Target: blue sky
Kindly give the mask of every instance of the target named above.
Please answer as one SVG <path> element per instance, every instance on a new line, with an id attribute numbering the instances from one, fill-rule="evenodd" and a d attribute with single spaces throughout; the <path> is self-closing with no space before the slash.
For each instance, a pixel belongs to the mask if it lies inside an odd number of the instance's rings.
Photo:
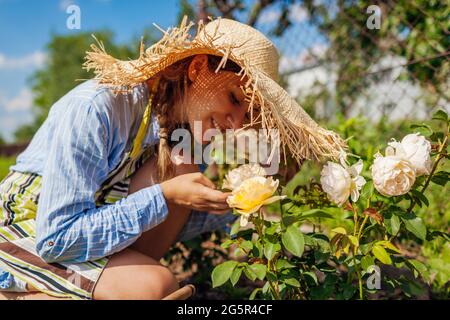
<path id="1" fill-rule="evenodd" d="M 32 97 L 27 81 L 31 74 L 45 63 L 45 48 L 50 39 L 51 33 L 68 34 L 79 32 L 79 30 L 71 30 L 66 27 L 66 21 L 69 16 L 66 12 L 66 8 L 73 3 L 79 6 L 81 11 L 81 31 L 89 31 L 107 28 L 115 33 L 117 42 L 126 43 L 139 36 L 144 28 L 151 26 L 153 22 L 165 29 L 175 24 L 178 11 L 178 0 L 167 0 L 161 1 L 145 0 L 11 0 L 0 0 L 0 135 L 10 141 L 14 130 L 21 125 L 32 121 L 34 115 L 31 111 Z M 295 60 L 295 53 L 305 47 L 323 44 L 324 42 L 312 28 L 308 33 L 309 37 L 296 42 L 297 48 L 293 49 L 290 44 L 286 44 Z M 261 19 L 261 27 L 267 27 L 277 18 L 277 10 L 274 8 L 267 11 Z M 303 28 L 311 28 L 304 20 L 304 12 L 293 10 L 300 23 L 304 24 Z M 279 48 L 283 46 L 283 39 L 273 40 Z M 291 40 L 297 36 L 290 30 L 287 35 Z"/>

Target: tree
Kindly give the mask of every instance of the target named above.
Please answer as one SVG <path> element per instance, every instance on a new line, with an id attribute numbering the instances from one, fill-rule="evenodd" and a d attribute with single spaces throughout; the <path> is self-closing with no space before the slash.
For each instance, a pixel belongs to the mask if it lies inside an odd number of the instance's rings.
<path id="1" fill-rule="evenodd" d="M 84 32 L 73 35 L 53 35 L 50 42 L 47 47 L 47 61 L 45 66 L 41 69 L 35 72 L 30 79 L 30 83 L 34 94 L 33 106 L 33 110 L 35 114 L 35 120 L 30 124 L 25 125 L 16 130 L 15 134 L 15 138 L 17 142 L 29 141 L 36 131 L 46 118 L 50 107 L 60 98 L 84 80 L 92 78 L 93 74 L 86 71 L 81 67 L 84 61 L 85 53 L 95 41 L 90 32 Z M 104 30 L 102 31 L 93 32 L 98 40 L 103 42 L 108 52 L 121 59 L 129 59 L 136 58 L 139 53 L 139 45 L 140 41 L 135 37 L 130 45 L 118 45 L 113 42 L 114 36 L 111 31 Z M 153 32 L 145 28 L 144 35 L 145 43 L 147 46 L 154 42 L 156 37 Z"/>
<path id="2" fill-rule="evenodd" d="M 420 85 L 428 94 L 428 104 L 433 107 L 441 97 L 448 102 L 448 84 L 447 79 L 450 66 L 447 49 L 450 45 L 450 39 L 447 31 L 450 25 L 448 19 L 449 7 L 439 0 L 391 1 L 370 1 L 362 0 L 344 1 L 322 2 L 310 0 L 304 0 L 303 5 L 307 10 L 311 18 L 310 22 L 327 38 L 329 46 L 323 60 L 335 70 L 337 76 L 334 103 L 344 115 L 348 115 L 354 103 L 364 89 L 377 82 L 382 81 L 392 69 L 374 72 L 374 66 L 384 58 L 396 57 L 404 60 L 405 69 L 399 80 L 407 80 Z M 369 29 L 366 24 L 368 17 L 367 8 L 372 5 L 376 5 L 380 8 L 381 16 L 381 29 Z"/>
<path id="3" fill-rule="evenodd" d="M 189 21 L 194 21 L 196 20 L 198 15 L 197 14 L 194 8 L 189 2 L 188 0 L 180 0 L 179 3 L 179 12 L 177 18 L 177 24 L 181 24 L 180 23 L 185 15 L 188 16 Z"/>
<path id="4" fill-rule="evenodd" d="M 262 0 L 252 1 L 250 5 L 241 0 L 197 0 L 196 11 L 195 16 L 199 19 L 204 19 L 208 16 L 219 16 L 230 19 L 238 20 L 237 15 L 241 16 L 240 21 L 245 23 L 251 26 L 255 26 L 259 18 L 263 11 L 275 5 L 280 5 L 281 11 L 278 22 L 270 33 L 275 36 L 281 36 L 286 29 L 293 24 L 289 16 L 289 10 L 294 3 L 302 3 L 298 0 Z M 194 10 L 192 5 L 189 4 L 188 0 L 180 0 L 180 3 L 183 3 L 182 7 L 187 4 L 190 6 L 190 10 Z"/>

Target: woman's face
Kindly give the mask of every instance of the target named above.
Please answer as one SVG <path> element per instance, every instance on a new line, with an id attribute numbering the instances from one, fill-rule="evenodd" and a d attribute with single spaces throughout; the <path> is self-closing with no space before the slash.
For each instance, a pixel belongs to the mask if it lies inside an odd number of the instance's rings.
<path id="1" fill-rule="evenodd" d="M 186 98 L 184 111 L 196 141 L 203 144 L 210 142 L 210 137 L 205 139 L 204 133 L 209 129 L 218 129 L 223 132 L 227 129 L 237 129 L 242 127 L 248 110 L 248 102 L 245 101 L 245 96 L 240 87 L 244 85 L 246 78 L 242 79 L 233 72 L 220 70 L 217 74 L 208 70 L 207 55 L 198 55 L 193 58 L 188 69 L 188 76 L 191 81 Z M 201 123 L 201 130 L 199 127 Z"/>

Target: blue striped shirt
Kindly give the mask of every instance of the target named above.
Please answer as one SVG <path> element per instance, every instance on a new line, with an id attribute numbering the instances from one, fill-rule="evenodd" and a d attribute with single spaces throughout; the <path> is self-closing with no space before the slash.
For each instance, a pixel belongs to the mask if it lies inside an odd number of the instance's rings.
<path id="1" fill-rule="evenodd" d="M 92 79 L 77 86 L 53 105 L 50 110 L 48 117 L 34 136 L 26 150 L 18 156 L 17 161 L 10 169 L 22 172 L 34 172 L 42 176 L 42 186 L 39 198 L 36 222 L 36 249 L 40 256 L 48 262 L 64 261 L 73 262 L 83 262 L 104 257 L 119 251 L 130 245 L 144 232 L 163 222 L 168 213 L 168 208 L 159 184 L 144 188 L 110 205 L 96 207 L 94 197 L 96 192 L 112 170 L 119 164 L 125 152 L 129 151 L 142 119 L 148 98 L 148 88 L 145 83 L 136 87 L 130 93 L 116 96 L 108 88 L 100 86 Z M 158 143 L 158 123 L 152 114 L 152 125 L 143 142 L 144 146 Z"/>

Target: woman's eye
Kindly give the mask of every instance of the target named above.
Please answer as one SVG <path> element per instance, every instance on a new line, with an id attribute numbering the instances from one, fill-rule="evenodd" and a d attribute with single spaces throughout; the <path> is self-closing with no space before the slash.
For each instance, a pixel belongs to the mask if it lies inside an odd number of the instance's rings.
<path id="1" fill-rule="evenodd" d="M 230 94 L 230 98 L 231 102 L 235 105 L 238 105 L 239 107 L 240 103 L 239 100 L 235 97 L 234 93 L 232 93 Z"/>

